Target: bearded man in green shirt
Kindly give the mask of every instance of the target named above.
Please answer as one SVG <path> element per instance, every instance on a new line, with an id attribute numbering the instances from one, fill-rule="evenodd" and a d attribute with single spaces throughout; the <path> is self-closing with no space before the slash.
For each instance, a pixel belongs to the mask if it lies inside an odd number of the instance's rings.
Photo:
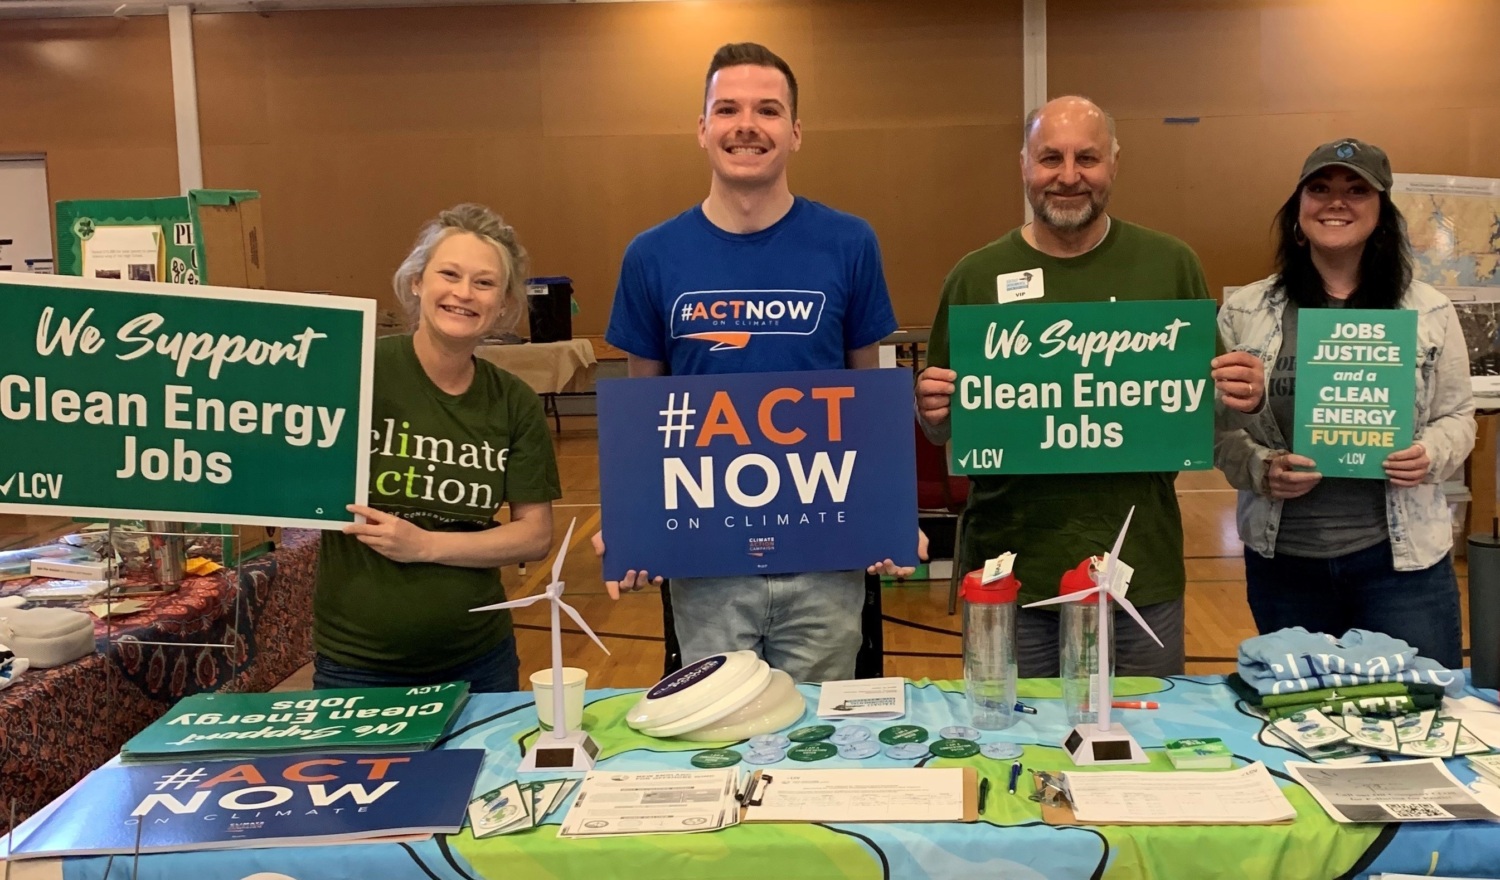
<path id="1" fill-rule="evenodd" d="M 1095 104 L 1077 96 L 1055 99 L 1028 115 L 1023 130 L 1021 177 L 1036 219 L 961 259 L 947 277 L 930 338 L 925 369 L 918 379 L 917 404 L 921 425 L 932 442 L 945 443 L 950 435 L 950 401 L 957 375 L 949 367 L 948 307 L 997 302 L 997 276 L 1041 268 L 1044 284 L 1042 301 L 1053 303 L 1094 302 L 1115 299 L 1161 300 L 1209 298 L 1200 262 L 1188 246 L 1176 238 L 1110 217 L 1105 211 L 1119 163 L 1113 120 Z M 960 547 L 963 572 L 1004 551 L 1016 551 L 1022 604 L 1055 595 L 1061 575 L 1089 555 L 1107 553 L 1131 506 L 1136 512 L 1120 557 L 1135 568 L 1130 597 L 1166 646 L 1162 650 L 1119 609 L 1114 641 L 1117 674 L 1162 676 L 1183 673 L 1183 531 L 1174 488 L 1175 473 L 1152 473 L 973 476 Z M 1017 616 L 1018 667 L 1021 677 L 1056 677 L 1059 673 L 1058 614 L 1055 608 L 1021 609 Z M 1233 351 L 1215 358 L 1210 366 L 1217 391 L 1226 406 L 1246 413 L 1259 408 L 1264 388 L 1263 365 L 1253 354 Z"/>

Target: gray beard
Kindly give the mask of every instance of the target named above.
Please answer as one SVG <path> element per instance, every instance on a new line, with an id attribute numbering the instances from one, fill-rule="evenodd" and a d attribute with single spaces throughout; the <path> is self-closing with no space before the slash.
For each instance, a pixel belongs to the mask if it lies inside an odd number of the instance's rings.
<path id="1" fill-rule="evenodd" d="M 1058 210 L 1050 206 L 1044 194 L 1040 205 L 1033 205 L 1033 211 L 1044 224 L 1055 229 L 1068 232 L 1076 231 L 1090 224 L 1103 213 L 1105 205 L 1091 196 L 1086 206 L 1073 210 Z"/>

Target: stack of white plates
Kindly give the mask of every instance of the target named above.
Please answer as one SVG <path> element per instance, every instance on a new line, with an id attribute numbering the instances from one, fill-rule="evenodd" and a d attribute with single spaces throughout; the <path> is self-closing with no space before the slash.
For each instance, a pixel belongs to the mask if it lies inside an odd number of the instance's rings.
<path id="1" fill-rule="evenodd" d="M 672 673 L 646 692 L 626 716 L 627 724 L 645 734 L 658 738 L 674 737 L 696 741 L 730 741 L 779 730 L 801 719 L 807 704 L 788 675 L 779 670 L 773 670 L 752 651 L 738 651 L 709 656 Z"/>

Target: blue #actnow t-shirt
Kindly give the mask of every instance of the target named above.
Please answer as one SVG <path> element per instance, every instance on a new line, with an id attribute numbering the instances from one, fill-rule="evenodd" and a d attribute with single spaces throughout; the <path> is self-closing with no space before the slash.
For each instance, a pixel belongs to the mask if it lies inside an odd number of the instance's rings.
<path id="1" fill-rule="evenodd" d="M 699 205 L 637 236 L 625 253 L 606 337 L 610 344 L 642 358 L 665 362 L 671 375 L 839 369 L 846 366 L 845 353 L 877 342 L 897 329 L 875 234 L 867 221 L 798 196 L 788 214 L 769 228 L 750 234 L 730 233 L 711 224 Z"/>

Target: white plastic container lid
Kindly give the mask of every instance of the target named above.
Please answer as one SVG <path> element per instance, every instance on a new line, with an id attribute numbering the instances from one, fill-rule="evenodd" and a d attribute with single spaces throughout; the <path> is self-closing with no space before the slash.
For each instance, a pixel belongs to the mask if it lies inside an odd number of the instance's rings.
<path id="1" fill-rule="evenodd" d="M 641 732 L 649 736 L 661 738 L 674 736 L 694 730 L 724 718 L 752 701 L 767 689 L 772 680 L 772 670 L 765 662 L 757 657 L 755 670 L 751 677 L 738 686 L 726 692 L 719 690 L 717 698 L 698 711 L 671 723 L 652 727 L 641 727 Z"/>
<path id="2" fill-rule="evenodd" d="M 636 729 L 656 728 L 677 722 L 719 701 L 727 694 L 739 688 L 756 675 L 765 676 L 767 667 L 754 651 L 745 650 L 713 655 L 694 662 L 667 676 L 646 692 L 626 716 L 627 725 Z"/>

